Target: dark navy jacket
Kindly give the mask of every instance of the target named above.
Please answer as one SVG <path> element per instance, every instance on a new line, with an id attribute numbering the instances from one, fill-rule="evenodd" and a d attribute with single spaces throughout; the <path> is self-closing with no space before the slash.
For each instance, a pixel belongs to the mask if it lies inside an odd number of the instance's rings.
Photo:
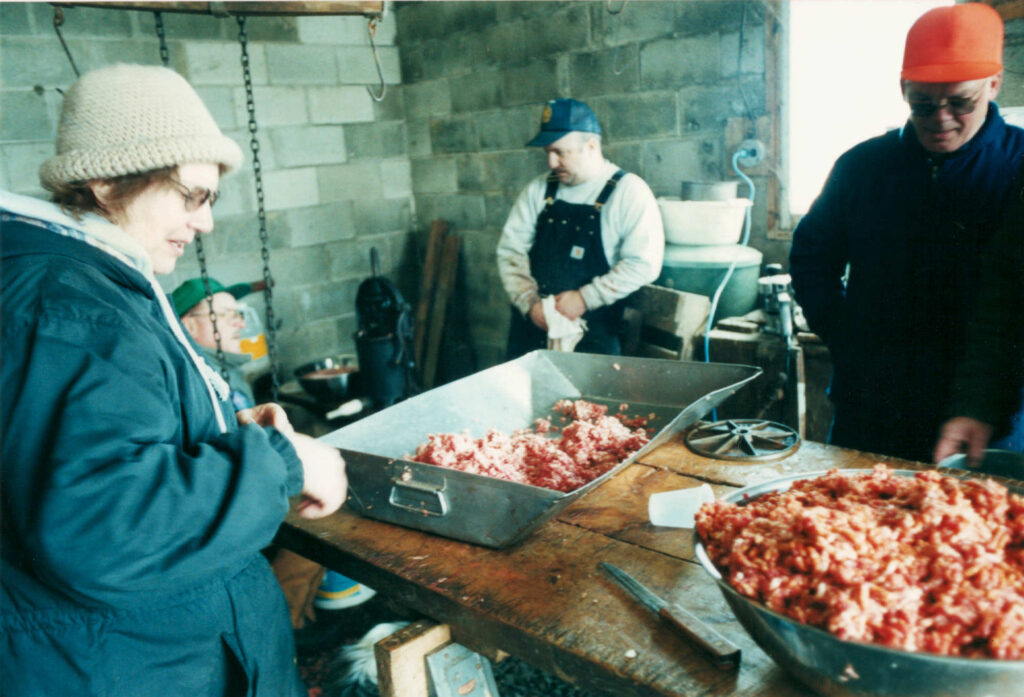
<path id="1" fill-rule="evenodd" d="M 2 221 L 2 432 L 2 567 L 0 571 L 0 692 L 7 697 L 26 695 L 298 695 L 292 632 L 283 594 L 259 551 L 270 542 L 287 511 L 289 497 L 301 489 L 301 465 L 289 442 L 276 429 L 236 426 L 229 404 L 222 405 L 230 430 L 221 434 L 207 387 L 161 312 L 154 287 L 140 272 L 92 245 L 26 223 Z"/>
<path id="2" fill-rule="evenodd" d="M 834 363 L 831 399 L 882 419 L 899 418 L 938 426 L 948 413 L 955 363 L 961 355 L 978 282 L 981 252 L 997 229 L 1013 191 L 1013 182 L 1024 158 L 1024 130 L 1006 124 L 992 103 L 984 125 L 970 142 L 951 155 L 934 159 L 918 143 L 912 124 L 857 145 L 838 159 L 818 198 L 796 228 L 790 254 L 790 270 L 796 295 L 812 329 L 828 343 Z M 841 280 L 848 263 L 849 274 L 845 289 Z"/>

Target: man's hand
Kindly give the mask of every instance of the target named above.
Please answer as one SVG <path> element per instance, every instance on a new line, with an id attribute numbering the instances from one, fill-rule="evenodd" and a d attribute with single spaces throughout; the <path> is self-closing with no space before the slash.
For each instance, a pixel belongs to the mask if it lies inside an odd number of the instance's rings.
<path id="1" fill-rule="evenodd" d="M 331 514 L 338 510 L 345 501 L 347 492 L 347 477 L 345 471 L 345 464 L 338 450 L 303 434 L 293 433 L 289 439 L 302 463 L 304 478 L 302 492 L 302 499 L 296 508 L 299 515 L 305 518 L 320 518 Z"/>
<path id="2" fill-rule="evenodd" d="M 558 294 L 555 300 L 555 306 L 559 313 L 571 320 L 575 320 L 582 316 L 587 310 L 586 304 L 581 293 L 577 290 L 569 290 Z"/>
<path id="3" fill-rule="evenodd" d="M 273 403 L 264 403 L 248 409 L 237 411 L 236 417 L 240 425 L 253 424 L 274 427 L 289 439 L 295 432 L 284 409 L 280 405 Z"/>
<path id="4" fill-rule="evenodd" d="M 966 451 L 969 466 L 978 466 L 983 458 L 983 452 L 989 441 L 993 429 L 990 425 L 969 417 L 957 417 L 948 421 L 943 425 L 940 436 L 935 448 L 933 456 L 934 462 L 938 463 L 950 456 Z"/>
<path id="5" fill-rule="evenodd" d="M 545 332 L 549 330 L 543 310 L 542 303 L 539 301 L 534 303 L 529 312 L 529 318 L 537 327 Z"/>

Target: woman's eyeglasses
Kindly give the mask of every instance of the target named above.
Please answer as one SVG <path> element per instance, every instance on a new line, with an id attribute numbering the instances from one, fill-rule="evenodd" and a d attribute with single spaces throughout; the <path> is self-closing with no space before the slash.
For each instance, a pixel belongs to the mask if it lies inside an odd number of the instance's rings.
<path id="1" fill-rule="evenodd" d="M 170 183 L 175 186 L 182 197 L 184 201 L 186 210 L 192 212 L 197 210 L 207 203 L 212 207 L 216 202 L 219 197 L 219 192 L 203 187 L 190 188 L 175 179 L 171 178 Z"/>
<path id="2" fill-rule="evenodd" d="M 964 115 L 972 113 L 975 109 L 981 97 L 981 92 L 973 97 L 967 97 L 953 96 L 939 102 L 934 102 L 930 100 L 907 99 L 913 116 L 926 118 L 932 116 L 941 108 L 946 108 L 952 115 Z"/>

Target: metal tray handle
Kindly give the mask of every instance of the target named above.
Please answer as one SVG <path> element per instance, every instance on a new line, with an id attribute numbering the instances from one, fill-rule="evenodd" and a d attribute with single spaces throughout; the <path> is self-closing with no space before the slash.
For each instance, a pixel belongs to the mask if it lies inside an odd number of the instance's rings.
<path id="1" fill-rule="evenodd" d="M 393 479 L 388 501 L 392 506 L 420 514 L 434 516 L 446 516 L 449 510 L 449 506 L 445 491 L 445 484 L 438 485 L 418 482 L 411 480 Z"/>

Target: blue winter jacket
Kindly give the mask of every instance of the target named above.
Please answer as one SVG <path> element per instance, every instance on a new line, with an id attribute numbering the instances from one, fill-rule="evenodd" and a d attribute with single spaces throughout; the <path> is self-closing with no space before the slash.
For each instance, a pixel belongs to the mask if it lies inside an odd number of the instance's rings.
<path id="1" fill-rule="evenodd" d="M 964 348 L 969 314 L 977 292 L 981 252 L 994 234 L 1014 192 L 1013 183 L 1024 159 L 1024 130 L 1007 125 L 992 102 L 985 122 L 976 136 L 956 152 L 944 157 L 931 156 L 918 142 L 912 124 L 857 145 L 838 159 L 817 200 L 795 229 L 789 260 L 794 290 L 811 328 L 826 341 L 834 361 L 831 399 L 882 420 L 900 419 L 937 432 L 949 411 L 955 365 Z M 844 288 L 842 277 L 848 263 L 850 271 Z"/>
<path id="2" fill-rule="evenodd" d="M 76 696 L 255 695 L 274 697 L 302 694 L 294 661 L 293 637 L 284 596 L 260 551 L 270 542 L 287 511 L 288 497 L 301 489 L 301 465 L 289 441 L 273 428 L 238 427 L 230 406 L 221 405 L 229 430 L 221 433 L 208 388 L 162 312 L 157 286 L 136 269 L 95 246 L 0 212 L 2 251 L 2 526 L 0 692 L 7 697 L 63 694 Z"/>

